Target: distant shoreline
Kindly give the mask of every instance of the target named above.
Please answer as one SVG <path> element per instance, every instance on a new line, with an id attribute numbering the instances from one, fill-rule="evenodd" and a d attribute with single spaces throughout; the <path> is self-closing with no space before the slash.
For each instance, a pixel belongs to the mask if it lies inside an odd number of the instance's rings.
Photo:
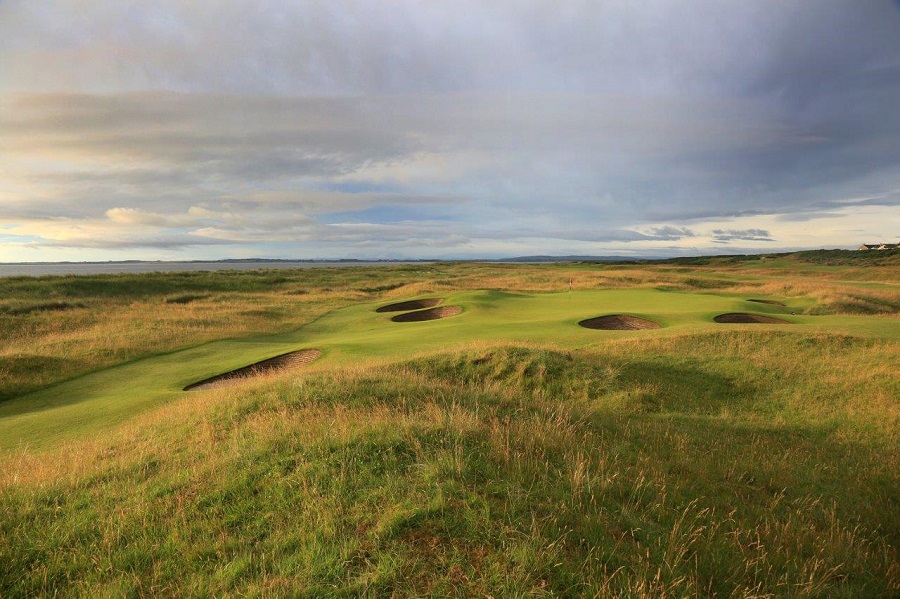
<path id="1" fill-rule="evenodd" d="M 62 265 L 117 265 L 140 264 L 208 264 L 285 263 L 324 264 L 357 263 L 369 264 L 376 263 L 404 263 L 431 262 L 435 260 L 404 260 L 376 259 L 372 260 L 354 259 L 321 260 L 307 259 L 231 259 L 209 260 L 196 259 L 198 260 L 118 260 L 96 261 L 45 261 L 23 262 L 0 262 L 0 266 Z"/>
<path id="2" fill-rule="evenodd" d="M 70 275 L 159 273 L 168 272 L 200 272 L 205 271 L 273 269 L 345 267 L 358 266 L 380 266 L 429 263 L 434 261 L 378 261 L 349 260 L 327 261 L 299 260 L 231 260 L 209 261 L 198 260 L 190 261 L 129 261 L 89 262 L 43 262 L 21 263 L 0 263 L 0 277 Z"/>
<path id="3" fill-rule="evenodd" d="M 372 260 L 356 259 L 321 260 L 261 259 L 224 259 L 220 260 L 148 261 L 141 260 L 65 262 L 32 262 L 0 263 L 0 277 L 27 276 L 102 274 L 169 272 L 188 272 L 234 270 L 249 270 L 271 268 L 317 268 L 365 266 L 369 267 L 440 263 L 445 262 L 500 263 L 542 263 L 588 261 L 605 262 L 634 261 L 631 257 L 597 256 L 529 256 L 500 259 L 463 259 L 457 260 L 435 259 L 410 260 L 396 259 L 376 259 Z"/>
<path id="4" fill-rule="evenodd" d="M 137 260 L 82 262 L 0 262 L 0 277 L 30 276 L 150 273 L 235 270 L 348 267 L 368 267 L 452 263 L 538 264 L 567 263 L 605 263 L 609 264 L 666 263 L 685 266 L 697 266 L 715 261 L 726 262 L 761 261 L 790 257 L 807 262 L 820 263 L 877 264 L 885 261 L 892 262 L 900 250 L 887 250 L 870 252 L 842 249 L 821 249 L 752 254 L 734 254 L 679 256 L 605 256 L 571 255 L 555 256 L 539 255 L 499 258 L 391 259 L 373 259 L 369 260 L 352 258 L 331 260 L 293 259 L 263 259 L 259 258 L 214 260 L 154 261 Z"/>

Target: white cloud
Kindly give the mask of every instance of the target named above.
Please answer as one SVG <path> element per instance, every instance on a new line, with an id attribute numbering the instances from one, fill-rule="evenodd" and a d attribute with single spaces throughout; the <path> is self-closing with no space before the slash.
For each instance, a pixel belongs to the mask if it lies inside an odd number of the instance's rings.
<path id="1" fill-rule="evenodd" d="M 166 215 L 152 212 L 148 212 L 137 208 L 131 208 L 117 207 L 107 210 L 105 213 L 106 218 L 113 223 L 132 226 L 170 227 L 174 228 L 187 227 L 194 225 L 199 221 L 190 214 L 186 215 Z"/>

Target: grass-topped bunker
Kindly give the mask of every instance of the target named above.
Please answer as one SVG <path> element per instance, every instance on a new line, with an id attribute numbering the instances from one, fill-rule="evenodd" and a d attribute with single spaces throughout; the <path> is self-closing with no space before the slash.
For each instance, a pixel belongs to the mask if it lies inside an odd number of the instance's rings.
<path id="1" fill-rule="evenodd" d="M 283 354 L 197 382 L 185 387 L 184 391 L 207 389 L 240 379 L 271 373 L 277 371 L 301 366 L 310 363 L 319 357 L 322 352 L 317 349 L 304 349 Z"/>
<path id="2" fill-rule="evenodd" d="M 749 299 L 746 301 L 752 302 L 784 307 L 786 305 L 782 302 L 774 300 L 762 299 Z"/>
<path id="3" fill-rule="evenodd" d="M 619 314 L 611 314 L 583 320 L 578 323 L 581 327 L 600 330 L 640 330 L 655 329 L 662 328 L 660 324 L 652 320 L 634 316 Z"/>
<path id="4" fill-rule="evenodd" d="M 791 324 L 788 321 L 774 317 L 748 313 L 727 313 L 716 316 L 713 320 L 718 323 L 723 323 L 744 324 L 749 323 L 772 324 Z"/>
<path id="5" fill-rule="evenodd" d="M 419 322 L 431 320 L 435 320 L 445 318 L 459 314 L 463 309 L 459 306 L 443 306 L 422 310 L 409 312 L 392 317 L 391 321 L 398 322 Z"/>
<path id="6" fill-rule="evenodd" d="M 380 313 L 406 311 L 418 310 L 435 307 L 443 301 L 443 298 L 424 298 L 426 299 L 413 300 L 390 304 L 377 308 L 376 312 Z"/>

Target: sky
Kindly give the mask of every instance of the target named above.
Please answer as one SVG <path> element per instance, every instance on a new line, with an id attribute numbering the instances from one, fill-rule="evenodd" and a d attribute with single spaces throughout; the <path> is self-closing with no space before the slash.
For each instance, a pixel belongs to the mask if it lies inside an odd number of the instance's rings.
<path id="1" fill-rule="evenodd" d="M 900 239 L 900 2 L 885 0 L 452 0 L 154 0 L 0 0 L 0 262 L 252 258 L 493 258 L 530 255 L 662 256 L 769 252 L 818 248 L 845 248 Z"/>

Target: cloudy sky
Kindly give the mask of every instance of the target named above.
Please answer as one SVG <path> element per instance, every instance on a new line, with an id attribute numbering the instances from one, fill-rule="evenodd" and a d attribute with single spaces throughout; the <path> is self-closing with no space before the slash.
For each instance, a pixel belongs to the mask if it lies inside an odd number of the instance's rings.
<path id="1" fill-rule="evenodd" d="M 540 254 L 662 255 L 761 252 L 798 248 L 845 247 L 900 238 L 900 2 L 885 0 L 616 0 L 224 0 L 217 2 L 190 0 L 0 0 L 0 261 L 241 258 L 372 258 L 491 257 Z"/>

